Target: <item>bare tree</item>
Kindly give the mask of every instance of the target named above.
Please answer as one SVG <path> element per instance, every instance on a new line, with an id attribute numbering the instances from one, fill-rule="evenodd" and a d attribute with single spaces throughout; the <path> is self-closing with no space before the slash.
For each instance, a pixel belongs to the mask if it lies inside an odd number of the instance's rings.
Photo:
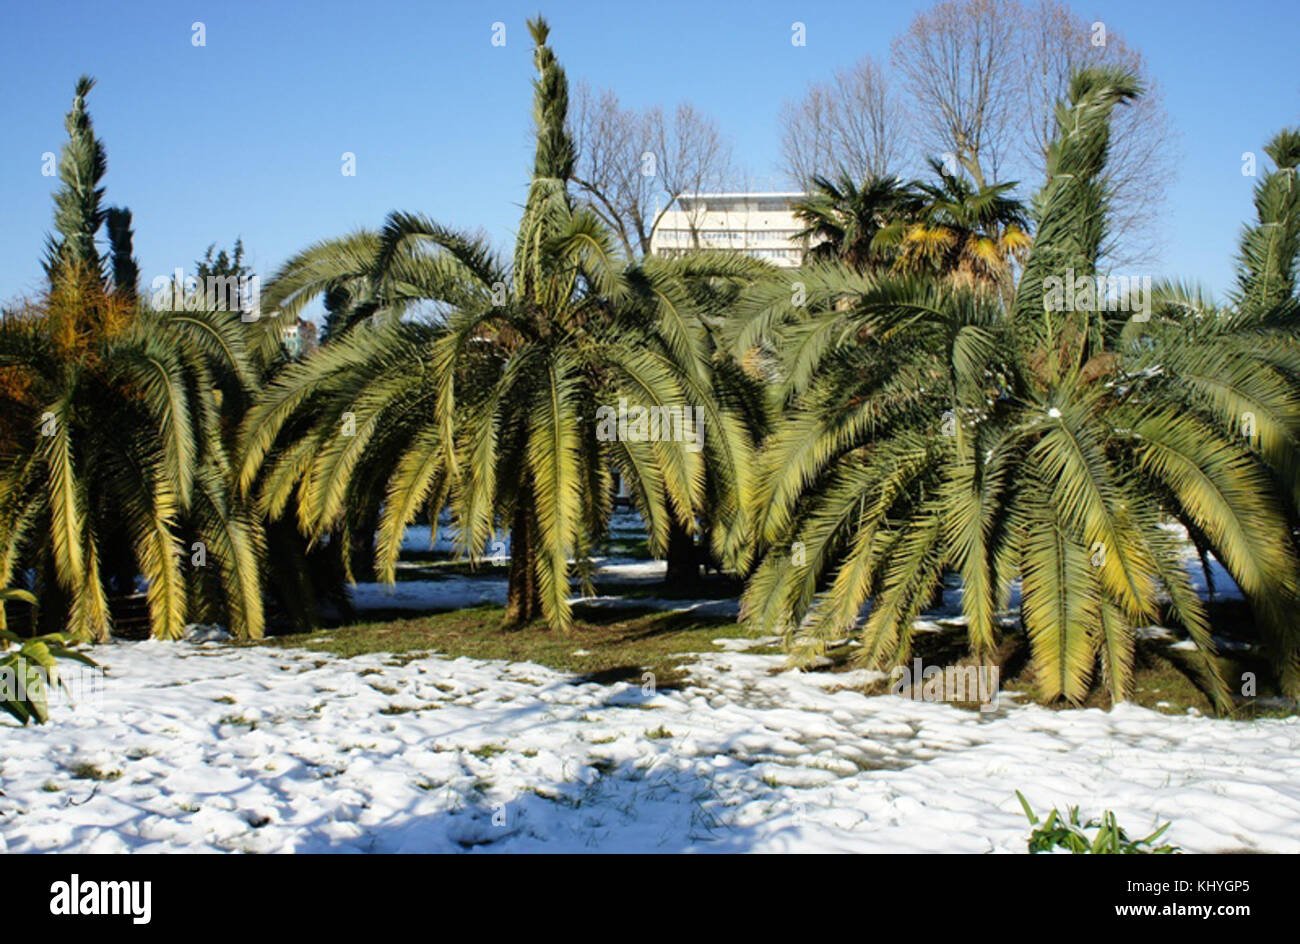
<path id="1" fill-rule="evenodd" d="M 906 127 L 905 116 L 880 66 L 868 56 L 852 68 L 837 72 L 830 82 L 813 84 L 800 102 L 787 102 L 782 108 L 782 159 L 784 172 L 797 186 L 806 187 L 814 176 L 831 177 L 845 170 L 858 181 L 868 176 L 884 176 L 899 171 L 904 160 Z"/>
<path id="2" fill-rule="evenodd" d="M 1112 210 L 1102 252 L 1109 264 L 1141 262 L 1153 253 L 1161 207 L 1172 176 L 1172 134 L 1159 91 L 1149 74 L 1142 56 L 1104 23 L 1087 21 L 1058 0 L 1023 3 L 1018 0 L 947 0 L 914 18 L 907 32 L 893 44 L 894 61 L 905 80 L 912 111 L 914 140 L 930 155 L 949 157 L 979 185 L 1002 180 L 1019 180 L 1022 197 L 1028 197 L 1042 182 L 1048 148 L 1056 133 L 1056 106 L 1067 94 L 1070 76 L 1081 67 L 1113 64 L 1134 71 L 1145 93 L 1134 102 L 1114 112 L 1108 170 Z"/>
<path id="3" fill-rule="evenodd" d="M 914 139 L 927 154 L 941 156 L 963 168 L 980 187 L 998 180 L 1003 165 L 1013 149 L 1013 131 L 1021 117 L 1017 95 L 1023 87 L 1018 71 L 1017 26 L 1023 11 L 1015 0 L 948 0 L 916 16 L 905 34 L 893 42 L 894 61 L 907 82 L 907 95 L 912 106 Z"/>
<path id="4" fill-rule="evenodd" d="M 585 83 L 577 88 L 573 134 L 579 153 L 575 182 L 592 208 L 619 236 L 630 257 L 649 255 L 654 230 L 675 200 L 682 195 L 720 188 L 730 171 L 731 153 L 715 122 L 683 102 L 668 116 L 658 107 L 641 110 L 622 107 L 613 91 L 593 92 Z"/>
<path id="5" fill-rule="evenodd" d="M 788 101 L 783 104 L 780 118 L 783 129 L 781 149 L 783 167 L 787 176 L 796 186 L 806 188 L 814 176 L 833 174 L 842 160 L 842 155 L 836 153 L 835 136 L 832 127 L 831 114 L 838 106 L 833 92 L 825 85 L 815 84 L 810 86 L 804 98 L 797 103 Z"/>

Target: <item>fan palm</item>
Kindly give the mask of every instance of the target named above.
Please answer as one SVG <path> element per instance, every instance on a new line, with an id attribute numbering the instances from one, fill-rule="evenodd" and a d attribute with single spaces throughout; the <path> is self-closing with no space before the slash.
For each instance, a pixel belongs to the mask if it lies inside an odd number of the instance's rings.
<path id="1" fill-rule="evenodd" d="M 865 271 L 890 264 L 892 256 L 877 237 L 882 231 L 901 220 L 912 220 L 922 207 L 919 198 L 911 186 L 892 176 L 869 177 L 860 185 L 846 172 L 841 172 L 836 181 L 820 176 L 813 177 L 811 193 L 794 206 L 794 213 L 806 226 L 795 236 L 811 245 L 806 258 L 816 261 L 838 259 L 855 270 Z"/>
<path id="2" fill-rule="evenodd" d="M 1024 253 L 1030 242 L 1026 217 L 1021 203 L 1009 194 L 1016 186 L 1015 182 L 978 186 L 949 171 L 942 162 L 932 159 L 928 162 L 939 181 L 935 182 L 917 181 L 912 185 L 915 194 L 912 212 L 893 218 L 874 240 L 880 251 L 893 253 L 899 271 L 947 275 L 965 285 L 1003 285 L 1009 280 L 1012 263 Z"/>
<path id="3" fill-rule="evenodd" d="M 961 576 L 962 606 L 970 649 L 980 659 L 992 658 L 1016 584 L 1038 693 L 1043 700 L 1082 701 L 1097 675 L 1116 701 L 1131 690 L 1136 629 L 1161 617 L 1160 603 L 1191 635 L 1207 689 L 1221 706 L 1227 702 L 1205 610 L 1185 570 L 1181 540 L 1161 523 L 1166 512 L 1202 538 L 1273 628 L 1289 660 L 1297 636 L 1280 618 L 1296 593 L 1296 560 L 1274 481 L 1251 447 L 1224 423 L 1225 404 L 1165 364 L 1183 348 L 1170 337 L 1140 343 L 1133 334 L 1143 328 L 1099 299 L 1090 306 L 1056 311 L 1049 279 L 1094 275 L 1105 219 L 1104 169 L 1111 111 L 1140 92 L 1133 77 L 1110 69 L 1077 73 L 1057 113 L 1058 137 L 1050 152 L 1047 181 L 1036 201 L 1037 236 L 1011 300 L 959 282 L 821 267 L 805 272 L 808 307 L 793 310 L 782 286 L 756 290 L 734 339 L 741 353 L 761 341 L 780 346 L 787 413 L 769 439 L 755 488 L 755 527 L 764 556 L 741 601 L 743 616 L 762 631 L 782 631 L 798 657 L 812 658 L 860 626 L 858 660 L 873 667 L 903 660 L 910 655 L 914 619 L 930 604 L 948 569 Z"/>
<path id="4" fill-rule="evenodd" d="M 231 500 L 226 486 L 230 472 L 221 422 L 221 400 L 240 396 L 249 380 L 238 316 L 224 311 L 153 311 L 137 305 L 129 212 L 99 210 L 106 161 L 84 104 L 93 83 L 84 77 L 78 84 L 60 167 L 63 185 L 56 195 L 55 236 L 50 239 L 46 267 L 50 283 L 41 301 L 6 314 L 0 325 L 0 388 L 5 424 L 0 433 L 0 586 L 19 573 L 33 571 L 45 601 L 41 616 L 63 622 L 76 639 L 106 639 L 110 628 L 109 589 L 129 593 L 138 574 L 144 577 L 152 635 L 163 639 L 180 637 L 188 615 L 221 614 L 240 636 L 260 636 L 263 621 L 259 579 L 260 532 L 246 510 Z M 95 238 L 107 215 L 113 252 L 110 280 Z"/>
<path id="5" fill-rule="evenodd" d="M 612 471 L 619 470 L 632 489 L 654 548 L 662 553 L 671 519 L 689 528 L 705 499 L 705 459 L 726 470 L 713 513 L 731 525 L 716 532 L 721 550 L 735 555 L 742 544 L 749 448 L 747 432 L 735 414 L 710 396 L 710 353 L 699 292 L 703 282 L 741 279 L 755 267 L 751 260 L 727 257 L 652 259 L 633 265 L 617 253 L 615 237 L 567 190 L 576 156 L 566 129 L 567 81 L 549 46 L 545 21 L 529 22 L 535 45 L 535 165 L 511 265 L 505 265 L 481 239 L 448 230 L 416 214 L 394 213 L 381 232 L 364 232 L 309 248 L 280 271 L 268 293 L 271 304 L 291 313 L 315 296 L 332 297 L 336 315 L 332 341 L 307 362 L 290 366 L 276 379 L 245 422 L 241 484 L 275 517 L 294 505 L 303 533 L 365 548 L 376 526 L 375 567 L 380 578 L 392 581 L 405 526 L 424 508 L 434 514 L 449 502 L 457 519 L 461 550 L 475 560 L 486 551 L 498 527 L 509 528 L 511 540 L 507 622 L 522 623 L 541 616 L 555 629 L 570 626 L 569 575 L 606 527 L 612 501 Z M 640 409 L 703 410 L 703 452 L 687 439 L 604 435 L 597 411 L 624 403 Z"/>

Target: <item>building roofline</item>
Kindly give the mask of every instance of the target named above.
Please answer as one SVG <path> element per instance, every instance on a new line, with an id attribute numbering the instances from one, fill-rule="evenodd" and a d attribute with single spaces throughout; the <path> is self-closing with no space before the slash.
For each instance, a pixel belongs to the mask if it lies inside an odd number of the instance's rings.
<path id="1" fill-rule="evenodd" d="M 760 198 L 764 197 L 801 198 L 809 196 L 805 191 L 741 191 L 739 192 L 708 192 L 688 193 L 679 195 L 677 199 L 730 198 Z"/>

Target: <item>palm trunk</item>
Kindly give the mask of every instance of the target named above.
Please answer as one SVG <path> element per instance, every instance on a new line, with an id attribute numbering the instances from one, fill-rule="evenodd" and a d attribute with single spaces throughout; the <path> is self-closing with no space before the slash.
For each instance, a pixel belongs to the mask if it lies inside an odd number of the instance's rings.
<path id="1" fill-rule="evenodd" d="M 699 578 L 699 567 L 693 536 L 674 518 L 670 519 L 666 560 L 667 566 L 665 583 L 669 585 L 679 585 L 683 583 L 696 583 Z"/>
<path id="2" fill-rule="evenodd" d="M 505 621 L 505 625 L 511 627 L 522 626 L 542 616 L 539 588 L 536 575 L 536 522 L 529 492 L 524 488 L 516 505 L 511 528 L 511 548 Z"/>
<path id="3" fill-rule="evenodd" d="M 71 595 L 58 580 L 56 571 L 52 561 L 47 559 L 41 567 L 36 588 L 38 606 L 32 611 L 30 635 L 38 635 L 68 631 L 71 606 Z"/>

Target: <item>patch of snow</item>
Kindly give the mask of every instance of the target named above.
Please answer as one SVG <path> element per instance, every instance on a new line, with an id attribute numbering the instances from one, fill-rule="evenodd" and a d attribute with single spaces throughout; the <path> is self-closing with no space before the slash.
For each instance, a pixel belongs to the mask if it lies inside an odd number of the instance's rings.
<path id="1" fill-rule="evenodd" d="M 666 561 L 651 559 L 625 558 L 596 558 L 592 561 L 597 565 L 595 576 L 604 579 L 630 583 L 644 582 L 648 583 L 661 582 L 666 578 L 667 568 Z"/>
<path id="2" fill-rule="evenodd" d="M 1193 853 L 1240 849 L 1300 853 L 1300 718 L 1238 722 L 1159 714 L 1136 707 L 1062 712 L 1006 703 L 990 714 L 837 688 L 850 678 L 787 671 L 782 656 L 727 650 L 700 655 L 682 689 L 649 692 L 637 684 L 595 685 L 534 664 L 423 657 L 408 661 L 378 654 L 348 660 L 304 650 L 145 642 L 102 646 L 94 654 L 109 669 L 97 699 L 59 708 L 48 726 L 23 728 L 5 721 L 0 767 L 0 847 L 9 851 L 157 852 L 716 851 L 1023 852 L 1028 828 L 1013 791 L 1020 789 L 1036 810 L 1078 803 L 1088 815 L 1112 808 L 1126 828 L 1138 834 L 1171 819 L 1168 840 Z"/>
<path id="3" fill-rule="evenodd" d="M 739 613 L 739 602 L 738 598 L 714 599 L 681 599 L 650 597 L 598 596 L 576 597 L 571 601 L 595 608 L 612 609 L 629 609 L 640 608 L 678 613 L 691 613 L 701 617 L 718 618 L 736 618 Z"/>
<path id="4" fill-rule="evenodd" d="M 504 577 L 486 576 L 465 576 L 452 574 L 435 579 L 399 581 L 392 585 L 370 582 L 358 583 L 348 589 L 353 607 L 362 612 L 369 610 L 402 610 L 425 611 L 458 609 L 488 604 L 504 605 L 507 594 L 507 582 Z"/>
<path id="5" fill-rule="evenodd" d="M 734 652 L 739 652 L 761 647 L 779 645 L 782 637 L 776 636 L 767 636 L 765 637 L 735 638 L 723 638 L 712 640 L 713 644 L 723 651 Z"/>
<path id="6" fill-rule="evenodd" d="M 233 638 L 226 628 L 218 624 L 188 624 L 185 628 L 183 638 L 194 643 L 217 642 L 226 642 Z"/>

